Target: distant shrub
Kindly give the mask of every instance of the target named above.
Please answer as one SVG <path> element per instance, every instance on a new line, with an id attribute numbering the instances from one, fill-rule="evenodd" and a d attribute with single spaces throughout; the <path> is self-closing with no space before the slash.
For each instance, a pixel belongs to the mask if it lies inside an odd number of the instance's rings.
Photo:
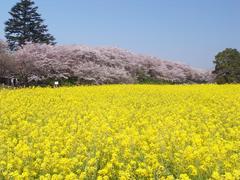
<path id="1" fill-rule="evenodd" d="M 162 79 L 158 78 L 158 79 L 153 76 L 150 76 L 152 75 L 146 73 L 142 70 L 143 71 L 139 70 L 137 73 L 137 83 L 142 84 L 175 84 L 175 82 L 173 81 Z"/>

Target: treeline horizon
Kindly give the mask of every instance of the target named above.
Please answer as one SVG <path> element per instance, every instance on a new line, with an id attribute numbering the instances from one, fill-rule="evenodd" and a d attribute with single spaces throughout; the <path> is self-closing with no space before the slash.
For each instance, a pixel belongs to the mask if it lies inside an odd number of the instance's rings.
<path id="1" fill-rule="evenodd" d="M 74 54 L 69 46 L 65 46 L 63 51 L 68 52 L 62 55 L 65 62 L 61 62 L 61 58 L 53 52 L 47 52 L 55 58 L 49 58 L 40 50 L 47 47 L 60 53 L 60 47 L 52 48 L 56 43 L 54 36 L 49 33 L 46 25 L 38 12 L 38 8 L 35 4 L 33 0 L 21 0 L 14 5 L 9 13 L 12 16 L 5 22 L 5 35 L 7 43 L 1 42 L 0 57 L 0 78 L 9 78 L 14 77 L 24 84 L 35 81 L 36 85 L 40 85 L 44 80 L 44 84 L 50 81 L 56 80 L 70 82 L 74 84 L 83 83 L 89 84 L 136 83 L 154 83 L 158 84 L 167 83 L 204 83 L 215 82 L 220 84 L 229 83 L 240 83 L 240 53 L 237 49 L 231 48 L 227 48 L 223 51 L 217 54 L 214 61 L 215 67 L 212 72 L 200 72 L 190 67 L 174 63 L 177 68 L 173 68 L 174 64 L 161 62 L 157 63 L 149 57 L 144 60 L 137 56 L 133 58 L 127 57 L 134 59 L 134 63 L 129 61 L 123 62 L 124 57 L 118 57 L 117 52 L 109 52 L 113 57 L 107 57 L 108 61 L 107 66 L 105 61 L 101 59 L 100 55 L 94 54 L 96 50 L 91 49 L 87 54 L 77 57 L 72 58 Z M 28 48 L 35 49 L 30 55 Z M 85 51 L 80 48 L 74 50 L 78 52 Z M 125 66 L 127 63 L 135 65 L 130 67 Z M 142 59 L 137 64 L 135 58 Z M 88 62 L 88 64 L 80 63 L 79 61 Z M 110 73 L 100 73 L 98 72 L 109 71 Z M 19 58 L 21 53 L 26 56 Z M 62 70 L 57 66 L 63 66 Z M 115 75 L 114 77 L 111 77 L 111 73 Z M 52 76 L 46 75 L 47 74 L 52 74 Z M 130 55 L 122 53 L 126 56 Z M 58 65 L 55 61 L 59 61 Z M 77 68 L 83 70 L 78 71 Z M 81 76 L 83 80 L 80 82 Z M 68 53 L 72 54 L 70 57 Z M 47 65 L 43 63 L 48 62 Z M 79 63 L 82 67 L 79 67 Z M 118 64 L 123 63 L 123 65 Z"/>

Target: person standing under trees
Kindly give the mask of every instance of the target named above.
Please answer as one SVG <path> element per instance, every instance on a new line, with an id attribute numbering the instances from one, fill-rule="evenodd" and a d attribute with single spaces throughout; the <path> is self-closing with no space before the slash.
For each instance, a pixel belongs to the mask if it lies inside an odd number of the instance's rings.
<path id="1" fill-rule="evenodd" d="M 5 30 L 5 36 L 7 40 L 10 49 L 13 50 L 17 50 L 28 42 L 35 43 L 42 43 L 49 44 L 53 45 L 56 44 L 55 39 L 52 35 L 48 33 L 47 25 L 43 24 L 44 20 L 42 19 L 40 14 L 37 12 L 38 8 L 32 0 L 22 0 L 16 4 L 11 10 L 9 13 L 12 17 L 4 24 L 6 25 Z"/>

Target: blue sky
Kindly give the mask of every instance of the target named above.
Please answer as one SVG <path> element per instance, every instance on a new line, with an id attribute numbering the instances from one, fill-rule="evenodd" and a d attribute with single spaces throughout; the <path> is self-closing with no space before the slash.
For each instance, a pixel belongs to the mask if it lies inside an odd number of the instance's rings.
<path id="1" fill-rule="evenodd" d="M 81 44 L 95 46 L 114 46 L 130 50 L 138 53 L 156 56 L 166 60 L 171 60 L 180 62 L 201 68 L 213 68 L 212 61 L 216 53 L 228 47 L 240 49 L 240 0 L 35 0 L 36 4 L 46 23 L 49 27 L 50 32 L 55 36 L 59 44 Z M 4 23 L 9 17 L 8 12 L 13 5 L 18 1 L 16 0 L 1 0 L 0 11 L 0 38 L 3 39 L 4 35 Z"/>

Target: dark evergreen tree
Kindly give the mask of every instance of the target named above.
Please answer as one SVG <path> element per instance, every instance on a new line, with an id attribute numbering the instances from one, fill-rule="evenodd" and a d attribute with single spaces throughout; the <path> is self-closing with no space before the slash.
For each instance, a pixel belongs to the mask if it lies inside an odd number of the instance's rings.
<path id="1" fill-rule="evenodd" d="M 218 53 L 215 57 L 215 62 L 214 60 L 215 65 L 215 69 L 213 73 L 217 75 L 216 76 L 215 81 L 220 84 L 229 83 L 240 83 L 240 52 L 236 49 L 235 49 L 228 48 L 223 51 Z"/>
<path id="2" fill-rule="evenodd" d="M 5 36 L 9 45 L 10 50 L 16 50 L 20 47 L 21 47 L 28 42 L 37 43 L 55 44 L 55 38 L 50 34 L 48 32 L 47 26 L 43 24 L 43 19 L 42 19 L 40 14 L 37 12 L 38 8 L 32 0 L 22 0 L 16 4 L 11 10 L 9 13 L 12 17 L 4 24 L 6 25 L 5 30 Z"/>

